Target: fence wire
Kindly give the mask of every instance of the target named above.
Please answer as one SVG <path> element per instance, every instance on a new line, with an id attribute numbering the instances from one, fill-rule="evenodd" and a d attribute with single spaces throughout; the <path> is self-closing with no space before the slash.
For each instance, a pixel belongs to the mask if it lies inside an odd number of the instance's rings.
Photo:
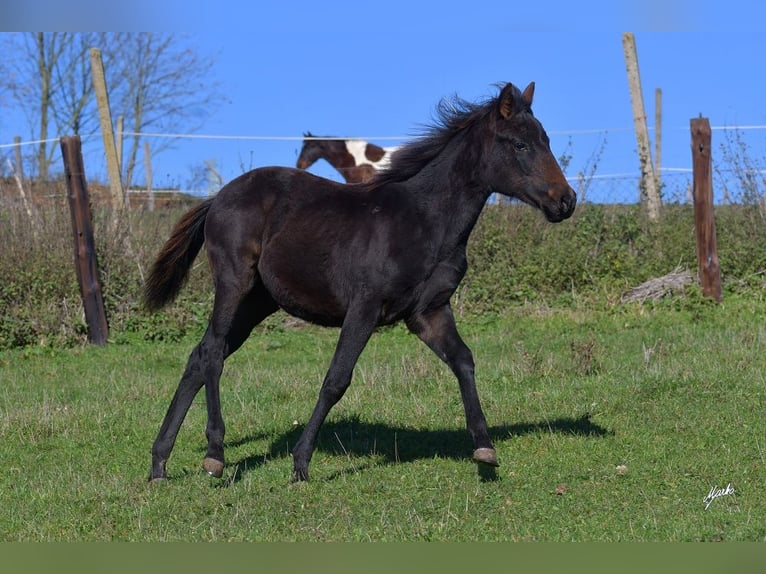
<path id="1" fill-rule="evenodd" d="M 265 165 L 295 165 L 303 136 L 249 136 L 151 133 L 138 135 L 154 144 L 171 142 L 172 148 L 153 156 L 154 189 L 176 190 L 194 195 L 206 195 L 216 192 L 223 183 L 250 169 Z M 580 200 L 595 203 L 637 203 L 640 197 L 641 182 L 635 137 L 631 129 L 549 131 L 552 149 Z M 713 196 L 716 203 L 751 202 L 766 195 L 766 126 L 713 126 Z M 663 132 L 662 161 L 659 172 L 660 191 L 663 202 L 683 203 L 691 201 L 692 183 L 690 136 L 688 129 L 677 128 Z M 100 133 L 82 136 L 83 155 L 88 181 L 107 182 L 107 172 Z M 5 202 L 18 193 L 15 177 L 16 143 L 0 141 L 0 176 L 4 182 L 0 192 Z M 33 179 L 39 141 L 20 142 L 24 177 Z M 324 161 L 318 161 L 310 170 L 318 175 L 342 182 L 337 171 Z M 52 173 L 56 178 L 62 170 L 57 138 L 46 142 L 52 151 Z M 408 138 L 387 137 L 361 138 L 383 146 L 402 145 Z M 139 156 L 135 167 L 134 187 L 144 187 L 143 158 Z"/>

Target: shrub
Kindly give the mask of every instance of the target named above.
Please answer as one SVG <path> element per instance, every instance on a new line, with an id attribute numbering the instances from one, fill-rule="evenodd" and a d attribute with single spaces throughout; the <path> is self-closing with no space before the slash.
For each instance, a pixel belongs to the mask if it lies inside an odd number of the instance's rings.
<path id="1" fill-rule="evenodd" d="M 453 301 L 459 314 L 503 313 L 513 306 L 529 303 L 548 306 L 615 305 L 624 291 L 682 266 L 697 270 L 692 206 L 665 204 L 659 221 L 648 223 L 639 205 L 581 204 L 571 219 L 555 225 L 547 223 L 539 212 L 521 204 L 488 206 L 480 218 L 468 246 L 469 270 Z M 61 200 L 37 209 L 31 222 L 23 208 L 9 203 L 0 213 L 0 239 L 4 248 L 0 263 L 0 349 L 32 345 L 72 346 L 85 343 L 87 333 L 73 263 L 71 224 L 63 190 L 58 186 L 50 192 Z M 130 335 L 152 340 L 174 340 L 203 331 L 212 306 L 213 291 L 204 253 L 199 258 L 176 304 L 153 316 L 143 310 L 140 298 L 145 273 L 184 209 L 168 208 L 153 212 L 133 211 L 118 233 L 110 231 L 108 211 L 94 210 L 94 229 L 97 246 L 102 290 L 112 341 Z M 716 210 L 718 249 L 725 290 L 756 293 L 763 287 L 766 267 L 766 231 L 756 206 L 740 205 L 719 206 Z"/>

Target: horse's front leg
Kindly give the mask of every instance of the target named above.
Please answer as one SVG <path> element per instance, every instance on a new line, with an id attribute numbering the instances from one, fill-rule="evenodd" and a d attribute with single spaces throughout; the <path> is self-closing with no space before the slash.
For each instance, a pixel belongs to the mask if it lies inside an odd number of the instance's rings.
<path id="1" fill-rule="evenodd" d="M 323 382 L 316 405 L 307 424 L 293 449 L 293 463 L 292 482 L 307 481 L 309 477 L 308 467 L 315 448 L 318 433 L 329 411 L 342 397 L 350 384 L 354 367 L 361 353 L 368 341 L 376 325 L 379 314 L 379 306 L 364 302 L 347 312 L 330 366 Z"/>
<path id="2" fill-rule="evenodd" d="M 457 378 L 465 411 L 467 428 L 473 440 L 474 447 L 473 460 L 495 467 L 499 465 L 494 447 L 489 436 L 486 420 L 481 407 L 475 383 L 474 364 L 472 353 L 458 333 L 451 308 L 448 304 L 439 308 L 414 316 L 407 321 L 408 328 L 432 349 L 450 368 Z"/>

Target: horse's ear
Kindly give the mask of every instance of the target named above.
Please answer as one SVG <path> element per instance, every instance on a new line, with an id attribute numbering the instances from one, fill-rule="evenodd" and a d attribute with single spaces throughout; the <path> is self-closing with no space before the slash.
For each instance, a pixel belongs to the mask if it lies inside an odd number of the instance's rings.
<path id="1" fill-rule="evenodd" d="M 509 82 L 503 88 L 498 99 L 498 109 L 500 114 L 504 119 L 508 119 L 516 110 L 517 105 L 516 101 L 518 89 Z M 525 89 L 521 95 L 521 99 L 527 107 L 531 107 L 534 93 L 535 83 L 531 82 Z"/>
<path id="2" fill-rule="evenodd" d="M 503 88 L 498 98 L 498 110 L 501 116 L 506 119 L 513 115 L 514 109 L 514 93 L 517 89 L 511 83 L 507 83 Z"/>
<path id="3" fill-rule="evenodd" d="M 522 98 L 528 107 L 531 107 L 533 99 L 534 92 L 535 86 L 535 82 L 533 81 L 529 83 L 529 84 L 522 93 Z"/>

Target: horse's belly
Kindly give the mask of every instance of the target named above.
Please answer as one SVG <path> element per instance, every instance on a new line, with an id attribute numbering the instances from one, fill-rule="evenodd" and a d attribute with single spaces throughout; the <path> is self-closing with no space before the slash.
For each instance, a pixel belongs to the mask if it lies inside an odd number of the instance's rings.
<path id="1" fill-rule="evenodd" d="M 330 279 L 319 264 L 302 261 L 298 258 L 279 258 L 273 261 L 262 257 L 259 267 L 259 274 L 267 290 L 278 305 L 291 315 L 319 324 L 333 326 L 342 324 L 346 309 L 343 298 L 339 296 Z"/>

